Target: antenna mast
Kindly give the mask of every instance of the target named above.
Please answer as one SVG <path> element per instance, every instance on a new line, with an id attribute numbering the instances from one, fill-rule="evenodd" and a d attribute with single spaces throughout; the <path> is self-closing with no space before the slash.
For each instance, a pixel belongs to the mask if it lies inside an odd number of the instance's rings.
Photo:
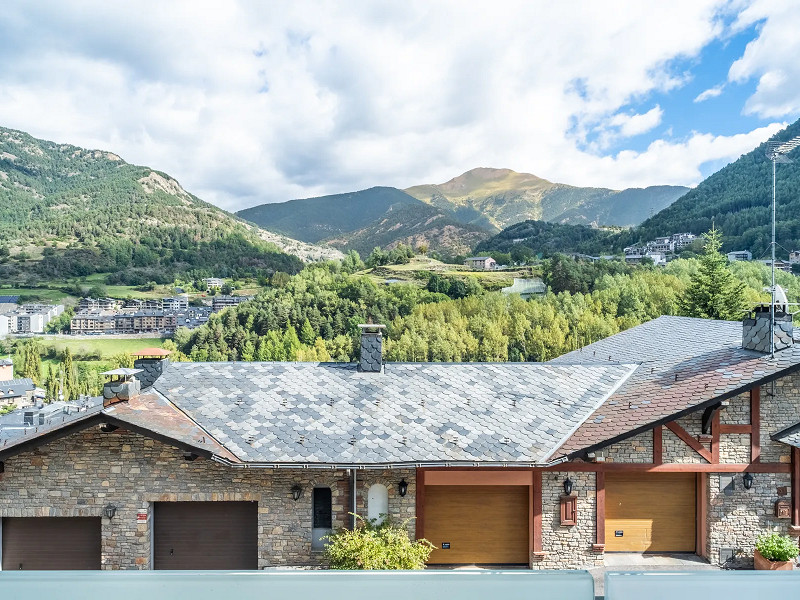
<path id="1" fill-rule="evenodd" d="M 785 142 L 773 141 L 767 143 L 766 157 L 772 162 L 773 185 L 772 202 L 772 224 L 771 253 L 771 294 L 770 317 L 770 356 L 774 359 L 775 351 L 775 342 L 774 338 L 775 320 L 776 287 L 775 276 L 776 244 L 776 164 L 780 162 L 781 164 L 793 162 L 785 155 L 800 146 L 800 135 Z"/>

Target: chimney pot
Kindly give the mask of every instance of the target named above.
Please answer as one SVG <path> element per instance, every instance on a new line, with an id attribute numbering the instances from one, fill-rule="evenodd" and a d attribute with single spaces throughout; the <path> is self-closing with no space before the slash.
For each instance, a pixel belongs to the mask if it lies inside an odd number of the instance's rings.
<path id="1" fill-rule="evenodd" d="M 358 368 L 360 372 L 381 373 L 383 368 L 383 357 L 382 330 L 385 329 L 385 325 L 366 324 L 360 324 L 361 332 L 360 356 Z"/>

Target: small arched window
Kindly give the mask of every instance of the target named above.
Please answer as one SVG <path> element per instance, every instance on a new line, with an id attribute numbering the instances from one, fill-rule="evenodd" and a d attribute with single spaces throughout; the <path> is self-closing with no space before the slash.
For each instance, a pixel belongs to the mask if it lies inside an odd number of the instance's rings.
<path id="1" fill-rule="evenodd" d="M 371 485 L 368 491 L 367 506 L 367 515 L 369 520 L 375 520 L 375 523 L 382 523 L 386 518 L 388 514 L 388 490 L 385 485 L 379 483 Z"/>

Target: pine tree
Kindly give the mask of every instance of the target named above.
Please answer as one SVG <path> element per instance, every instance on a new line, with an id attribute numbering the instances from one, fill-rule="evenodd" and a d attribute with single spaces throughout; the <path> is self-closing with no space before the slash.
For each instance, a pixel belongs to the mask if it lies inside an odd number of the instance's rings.
<path id="1" fill-rule="evenodd" d="M 23 377 L 30 378 L 37 386 L 41 382 L 42 376 L 42 371 L 41 356 L 39 346 L 34 340 L 29 340 L 22 346 L 20 354 L 22 365 L 21 373 Z"/>
<path id="2" fill-rule="evenodd" d="M 745 309 L 744 284 L 735 277 L 729 268 L 727 257 L 720 253 L 722 243 L 720 230 L 713 228 L 705 235 L 704 253 L 700 259 L 700 265 L 697 273 L 693 275 L 685 294 L 679 301 L 681 313 L 686 316 L 726 320 L 740 320 Z"/>
<path id="3" fill-rule="evenodd" d="M 45 386 L 46 394 L 46 398 L 49 403 L 58 399 L 59 384 L 58 369 L 51 364 L 49 367 Z"/>
<path id="4" fill-rule="evenodd" d="M 308 318 L 306 318 L 302 324 L 299 336 L 301 342 L 308 346 L 312 346 L 315 342 L 316 336 Z"/>
<path id="5" fill-rule="evenodd" d="M 67 346 L 64 352 L 64 356 L 62 364 L 63 374 L 63 392 L 65 400 L 72 400 L 77 398 L 79 393 L 78 386 L 77 370 L 74 364 L 71 352 Z"/>

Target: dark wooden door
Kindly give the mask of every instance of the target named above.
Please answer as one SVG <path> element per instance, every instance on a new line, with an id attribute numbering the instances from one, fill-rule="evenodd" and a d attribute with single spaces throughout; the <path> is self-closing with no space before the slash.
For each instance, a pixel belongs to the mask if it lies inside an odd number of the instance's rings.
<path id="1" fill-rule="evenodd" d="M 606 473 L 606 551 L 651 552 L 694 552 L 696 545 L 696 473 Z"/>
<path id="2" fill-rule="evenodd" d="M 101 519 L 89 517 L 63 518 L 50 517 L 34 517 L 30 518 L 2 518 L 2 570 L 99 570 L 101 566 Z"/>
<path id="3" fill-rule="evenodd" d="M 154 534 L 154 570 L 242 570 L 258 568 L 258 531 L 256 502 L 163 502 L 155 504 L 153 520 Z"/>
<path id="4" fill-rule="evenodd" d="M 529 564 L 529 502 L 527 486 L 435 486 L 425 487 L 425 510 L 424 537 L 434 544 L 436 549 L 432 553 L 428 563 L 435 564 Z"/>

